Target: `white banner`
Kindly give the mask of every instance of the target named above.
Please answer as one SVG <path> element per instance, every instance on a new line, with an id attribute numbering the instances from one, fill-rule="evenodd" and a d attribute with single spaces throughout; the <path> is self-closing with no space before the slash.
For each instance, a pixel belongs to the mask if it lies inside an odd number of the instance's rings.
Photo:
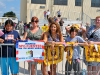
<path id="1" fill-rule="evenodd" d="M 29 41 L 23 41 L 25 42 L 18 41 L 16 44 L 16 61 L 34 61 L 34 59 L 43 60 L 44 60 L 44 54 L 43 56 L 44 52 L 44 42 L 38 41 L 33 41 L 27 40 Z"/>

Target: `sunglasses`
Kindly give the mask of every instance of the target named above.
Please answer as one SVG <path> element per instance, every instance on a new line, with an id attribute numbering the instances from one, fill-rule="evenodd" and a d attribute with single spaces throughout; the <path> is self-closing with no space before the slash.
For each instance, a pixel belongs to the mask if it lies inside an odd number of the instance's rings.
<path id="1" fill-rule="evenodd" d="M 33 21 L 35 20 L 31 21 L 37 23 L 39 21 Z"/>

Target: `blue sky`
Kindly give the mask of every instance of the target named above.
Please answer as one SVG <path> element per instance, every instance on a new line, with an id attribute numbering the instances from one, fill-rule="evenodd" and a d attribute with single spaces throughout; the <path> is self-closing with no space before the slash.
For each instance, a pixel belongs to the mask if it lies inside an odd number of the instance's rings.
<path id="1" fill-rule="evenodd" d="M 19 19 L 20 17 L 20 0 L 0 0 L 0 17 L 2 17 L 4 13 L 11 11 L 14 11 L 12 12 L 16 13 L 17 18 Z"/>

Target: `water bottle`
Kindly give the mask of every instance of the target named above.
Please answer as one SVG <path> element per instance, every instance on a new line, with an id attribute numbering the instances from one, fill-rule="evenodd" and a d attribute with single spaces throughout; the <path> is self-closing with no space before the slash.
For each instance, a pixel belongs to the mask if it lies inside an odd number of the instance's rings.
<path id="1" fill-rule="evenodd" d="M 82 71 L 82 75 L 86 75 L 86 70 L 84 68 Z"/>

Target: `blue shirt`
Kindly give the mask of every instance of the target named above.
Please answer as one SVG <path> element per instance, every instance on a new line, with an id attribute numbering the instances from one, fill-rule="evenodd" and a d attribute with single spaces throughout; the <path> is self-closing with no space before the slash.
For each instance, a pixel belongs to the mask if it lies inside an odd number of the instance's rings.
<path id="1" fill-rule="evenodd" d="M 5 44 L 13 44 L 14 42 L 13 42 L 14 38 L 15 40 L 20 39 L 19 33 L 17 31 L 13 30 L 13 31 L 10 31 L 9 32 L 4 30 L 3 32 L 5 33 L 1 37 L 2 39 L 4 39 L 4 42 Z M 2 46 L 2 51 L 0 51 L 0 52 L 2 52 L 2 57 L 16 57 L 16 49 L 15 46 Z M 8 50 L 7 50 L 8 47 Z M 1 54 L 1 53 L 0 53 Z M 1 55 L 0 56 L 1 56 Z"/>
<path id="2" fill-rule="evenodd" d="M 48 41 L 52 41 L 59 42 L 60 41 L 59 38 L 58 34 L 56 38 L 52 38 L 50 34 L 48 36 Z"/>
<path id="3" fill-rule="evenodd" d="M 82 40 L 84 39 L 79 36 L 75 36 L 74 38 L 71 38 L 69 35 L 67 38 L 66 36 L 65 42 L 77 42 L 82 43 L 86 41 Z M 77 59 L 80 58 L 80 47 L 78 46 L 73 47 L 74 50 L 73 55 L 73 59 Z"/>
<path id="4" fill-rule="evenodd" d="M 95 27 L 97 26 L 93 25 L 91 26 L 90 26 L 89 30 L 88 28 L 87 36 L 90 41 L 100 42 L 100 28 L 98 28 L 95 32 Z M 90 38 L 91 34 L 93 37 Z M 92 33 L 93 33 L 93 34 L 92 35 Z"/>

